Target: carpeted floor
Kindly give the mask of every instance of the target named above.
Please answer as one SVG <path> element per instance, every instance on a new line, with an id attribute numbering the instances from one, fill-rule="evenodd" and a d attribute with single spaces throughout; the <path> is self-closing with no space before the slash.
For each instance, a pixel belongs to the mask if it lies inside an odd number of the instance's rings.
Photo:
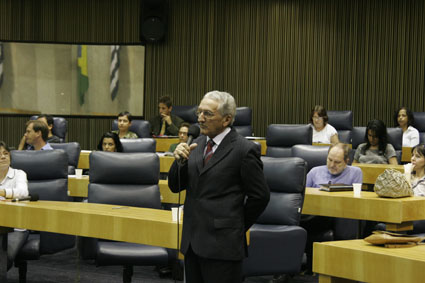
<path id="1" fill-rule="evenodd" d="M 55 282 L 66 283 L 70 282 L 93 283 L 117 283 L 122 282 L 122 267 L 117 266 L 111 267 L 96 267 L 93 261 L 87 261 L 78 259 L 77 249 L 72 249 L 53 255 L 47 256 L 43 256 L 41 260 L 33 261 L 28 262 L 27 283 L 51 283 Z M 144 282 L 155 283 L 166 282 L 170 283 L 175 281 L 170 278 L 160 278 L 153 267 L 134 267 L 133 283 Z M 314 283 L 318 282 L 318 276 L 304 276 L 298 275 L 286 282 L 297 283 Z M 259 277 L 251 277 L 246 279 L 244 283 L 284 282 L 282 281 L 271 281 L 272 276 L 263 276 Z M 8 273 L 8 282 L 15 283 L 19 282 L 18 277 L 18 269 L 12 268 Z"/>

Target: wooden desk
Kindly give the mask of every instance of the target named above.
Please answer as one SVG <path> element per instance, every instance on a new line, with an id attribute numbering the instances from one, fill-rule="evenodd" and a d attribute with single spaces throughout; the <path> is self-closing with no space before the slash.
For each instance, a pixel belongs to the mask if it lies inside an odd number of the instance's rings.
<path id="1" fill-rule="evenodd" d="M 56 202 L 52 201 L 20 202 L 0 201 L 0 227 L 9 227 L 22 228 L 39 231 L 43 231 L 98 238 L 160 246 L 168 248 L 176 249 L 177 245 L 177 227 L 176 222 L 172 222 L 172 216 L 171 211 L 155 209 L 77 202 Z"/>
<path id="2" fill-rule="evenodd" d="M 74 197 L 78 197 L 87 198 L 88 192 L 89 176 L 84 175 L 81 179 L 77 179 L 75 176 L 68 176 L 68 195 Z M 169 189 L 167 180 L 159 180 L 159 186 L 161 197 L 161 202 L 165 203 L 169 203 L 178 204 L 178 194 L 173 192 Z M 183 204 L 186 196 L 186 191 L 182 191 L 180 197 L 180 204 Z"/>
<path id="3" fill-rule="evenodd" d="M 425 197 L 410 197 L 394 199 L 378 197 L 375 192 L 362 191 L 361 198 L 355 198 L 352 191 L 340 192 L 325 192 L 315 188 L 306 188 L 305 198 L 302 213 L 304 214 L 346 218 L 362 220 L 378 221 L 387 223 L 387 229 L 393 231 L 404 231 L 413 229 L 413 225 L 412 221 L 425 219 Z"/>
<path id="4" fill-rule="evenodd" d="M 377 177 L 387 169 L 391 168 L 399 171 L 403 173 L 404 169 L 403 165 L 399 165 L 379 164 L 371 164 L 358 163 L 352 165 L 358 167 L 362 170 L 363 174 L 363 183 L 368 184 L 375 184 Z"/>
<path id="5" fill-rule="evenodd" d="M 402 162 L 406 162 L 410 163 L 411 161 L 412 151 L 412 147 L 402 147 L 402 151 L 401 160 Z"/>
<path id="6" fill-rule="evenodd" d="M 156 141 L 156 151 L 159 152 L 167 152 L 171 144 L 178 143 L 179 143 L 179 139 L 174 137 L 172 138 L 165 137 L 163 138 L 154 138 Z"/>
<path id="7" fill-rule="evenodd" d="M 169 170 L 174 160 L 174 157 L 168 156 L 160 156 L 160 172 L 163 173 L 168 173 Z M 89 162 L 89 158 L 91 151 L 81 151 L 78 164 L 78 168 L 83 169 L 90 169 Z"/>
<path id="8" fill-rule="evenodd" d="M 319 273 L 319 282 L 342 282 L 381 282 L 392 283 L 407 282 L 411 283 L 420 282 L 424 282 L 425 274 L 425 245 L 419 245 L 407 248 L 385 248 L 369 244 L 362 240 L 350 240 L 348 241 L 341 241 L 314 243 L 313 262 L 313 272 Z"/>

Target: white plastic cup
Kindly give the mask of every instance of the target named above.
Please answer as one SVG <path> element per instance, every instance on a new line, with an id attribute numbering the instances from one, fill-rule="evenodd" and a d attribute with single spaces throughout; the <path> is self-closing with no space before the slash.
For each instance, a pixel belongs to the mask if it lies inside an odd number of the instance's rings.
<path id="1" fill-rule="evenodd" d="M 75 174 L 77 179 L 81 179 L 82 177 L 83 169 L 75 169 Z"/>
<path id="2" fill-rule="evenodd" d="M 173 222 L 177 222 L 178 217 L 177 216 L 179 211 L 180 216 L 179 214 L 179 222 L 181 221 L 182 215 L 183 210 L 182 207 L 178 208 L 179 207 L 173 207 L 171 208 L 172 212 L 172 220 Z"/>
<path id="3" fill-rule="evenodd" d="M 362 185 L 361 183 L 353 183 L 353 187 L 354 197 L 361 197 L 361 193 Z"/>

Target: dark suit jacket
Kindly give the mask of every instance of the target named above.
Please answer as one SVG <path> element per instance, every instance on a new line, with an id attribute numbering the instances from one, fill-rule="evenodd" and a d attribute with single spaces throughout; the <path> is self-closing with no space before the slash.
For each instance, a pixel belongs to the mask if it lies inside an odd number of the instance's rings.
<path id="1" fill-rule="evenodd" d="M 166 124 L 165 135 L 178 136 L 179 129 L 182 122 L 183 123 L 184 122 L 181 118 L 175 115 L 171 114 L 170 117 L 171 115 L 172 124 L 170 125 Z M 151 134 L 154 135 L 159 135 L 161 130 L 162 124 L 162 120 L 161 116 L 158 115 L 150 119 L 149 122 L 151 126 Z"/>
<path id="2" fill-rule="evenodd" d="M 187 189 L 184 209 L 183 230 L 181 251 L 185 254 L 190 244 L 196 255 L 207 258 L 223 260 L 242 260 L 245 255 L 246 242 L 245 233 L 263 211 L 268 203 L 270 193 L 263 174 L 259 148 L 252 142 L 247 140 L 238 134 L 233 128 L 230 133 L 224 138 L 205 167 L 203 165 L 203 155 L 206 144 L 206 136 L 201 136 L 193 142 L 199 145 L 191 152 L 188 162 L 180 168 L 181 180 L 181 187 Z M 179 192 L 178 169 L 179 165 L 174 161 L 169 173 L 169 186 L 173 192 Z"/>

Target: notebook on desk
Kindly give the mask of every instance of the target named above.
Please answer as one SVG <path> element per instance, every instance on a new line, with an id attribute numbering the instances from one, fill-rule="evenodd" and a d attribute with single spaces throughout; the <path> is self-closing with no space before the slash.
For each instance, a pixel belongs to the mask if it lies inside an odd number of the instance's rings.
<path id="1" fill-rule="evenodd" d="M 347 191 L 351 191 L 353 190 L 353 186 L 351 185 L 339 183 L 335 183 L 337 184 L 320 184 L 320 186 L 319 190 L 323 191 L 332 192 Z"/>

